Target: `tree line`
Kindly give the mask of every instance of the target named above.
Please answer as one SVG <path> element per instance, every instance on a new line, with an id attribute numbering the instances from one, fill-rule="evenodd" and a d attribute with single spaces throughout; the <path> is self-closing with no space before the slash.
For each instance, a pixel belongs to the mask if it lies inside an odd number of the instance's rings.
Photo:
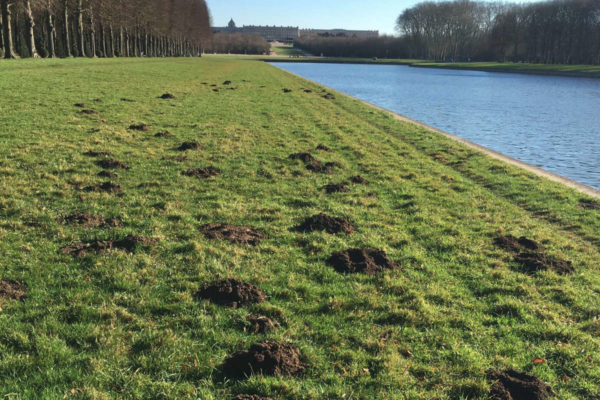
<path id="1" fill-rule="evenodd" d="M 211 35 L 209 11 L 204 0 L 0 0 L 0 54 L 5 58 L 36 57 L 128 57 L 151 56 L 156 57 L 177 56 L 197 56 L 201 54 L 204 46 L 210 39 Z"/>
<path id="2" fill-rule="evenodd" d="M 260 35 L 252 35 L 237 33 L 232 34 L 224 33 L 215 33 L 210 41 L 208 41 L 205 49 L 207 52 L 223 54 L 251 54 L 258 55 L 269 54 L 271 45 Z"/>
<path id="3" fill-rule="evenodd" d="M 399 37 L 383 37 L 372 39 L 344 38 L 302 38 L 296 45 L 313 54 L 336 57 L 370 57 L 411 58 L 441 61 L 503 61 L 557 64 L 600 64 L 600 0 L 554 0 L 525 4 L 514 4 L 456 0 L 439 2 L 427 1 L 405 10 L 396 20 Z"/>

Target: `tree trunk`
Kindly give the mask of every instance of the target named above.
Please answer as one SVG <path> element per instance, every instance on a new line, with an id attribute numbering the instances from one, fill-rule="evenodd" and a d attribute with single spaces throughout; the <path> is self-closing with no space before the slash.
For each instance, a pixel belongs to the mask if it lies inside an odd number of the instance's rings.
<path id="1" fill-rule="evenodd" d="M 85 46 L 84 26 L 83 23 L 83 0 L 78 0 L 78 6 L 77 10 L 78 14 L 77 22 L 78 42 L 78 49 L 80 57 L 86 57 Z"/>
<path id="2" fill-rule="evenodd" d="M 4 32 L 3 26 L 3 22 L 2 13 L 0 10 L 0 57 L 3 57 L 4 53 L 4 39 L 3 30 Z"/>
<path id="3" fill-rule="evenodd" d="M 97 57 L 96 50 L 96 29 L 93 12 L 92 8 L 90 7 L 89 11 L 90 15 L 90 37 L 91 55 L 92 59 Z"/>
<path id="4" fill-rule="evenodd" d="M 66 53 L 65 56 L 68 57 L 72 57 L 72 52 L 70 36 L 69 21 L 69 19 L 68 0 L 64 0 L 63 4 L 64 8 L 64 44 Z"/>
<path id="5" fill-rule="evenodd" d="M 118 52 L 119 57 L 124 57 L 124 46 L 123 48 L 124 42 L 124 34 L 122 26 L 120 26 L 119 31 L 119 54 Z"/>
<path id="6" fill-rule="evenodd" d="M 100 27 L 100 34 L 101 36 L 100 41 L 101 45 L 102 57 L 108 57 L 107 48 L 107 43 L 105 29 L 103 24 L 101 24 Z"/>
<path id="7" fill-rule="evenodd" d="M 27 42 L 30 53 L 31 58 L 40 58 L 36 48 L 35 39 L 35 31 L 34 33 L 35 22 L 32 11 L 31 6 L 30 0 L 24 0 L 24 3 L 27 23 L 28 33 Z"/>
<path id="8" fill-rule="evenodd" d="M 14 47 L 12 31 L 11 12 L 11 8 L 13 3 L 8 0 L 0 0 L 0 4 L 1 8 L 3 24 L 4 42 L 4 48 L 5 52 L 4 57 L 6 59 L 15 59 L 20 57 L 15 53 Z"/>
<path id="9" fill-rule="evenodd" d="M 54 21 L 54 17 L 49 11 L 48 14 L 48 57 L 51 58 L 55 58 L 56 56 L 56 31 Z"/>
<path id="10" fill-rule="evenodd" d="M 114 33 L 112 23 L 109 27 L 109 32 L 110 38 L 109 36 L 110 44 L 110 57 L 115 57 L 115 48 Z"/>

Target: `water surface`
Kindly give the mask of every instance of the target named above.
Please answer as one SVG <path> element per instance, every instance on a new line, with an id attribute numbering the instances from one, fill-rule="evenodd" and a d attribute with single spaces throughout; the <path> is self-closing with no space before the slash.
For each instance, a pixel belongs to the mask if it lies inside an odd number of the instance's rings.
<path id="1" fill-rule="evenodd" d="M 547 170 L 599 189 L 600 181 L 600 79 L 593 79 L 434 69 L 414 68 L 406 66 L 297 63 L 271 63 L 276 66 L 377 105 Z"/>

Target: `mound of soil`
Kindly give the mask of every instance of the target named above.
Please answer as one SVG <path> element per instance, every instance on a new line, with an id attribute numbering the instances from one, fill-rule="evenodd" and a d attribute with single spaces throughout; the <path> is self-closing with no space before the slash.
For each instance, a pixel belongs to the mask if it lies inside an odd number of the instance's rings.
<path id="1" fill-rule="evenodd" d="M 124 163 L 114 159 L 103 159 L 96 162 L 96 164 L 100 167 L 106 169 L 124 169 L 126 170 L 130 168 Z"/>
<path id="2" fill-rule="evenodd" d="M 539 252 L 524 252 L 515 256 L 515 260 L 520 266 L 523 272 L 531 274 L 541 271 L 548 270 L 552 270 L 561 275 L 571 274 L 575 271 L 571 261 L 564 260 L 552 257 Z"/>
<path id="3" fill-rule="evenodd" d="M 237 378 L 241 378 L 248 377 L 253 374 L 261 374 L 269 376 L 294 376 L 301 375 L 308 365 L 301 361 L 301 352 L 295 347 L 287 344 L 270 341 L 253 344 L 249 349 L 238 352 L 226 360 L 223 366 L 223 371 L 226 376 Z"/>
<path id="4" fill-rule="evenodd" d="M 341 273 L 357 273 L 374 274 L 379 273 L 386 269 L 394 269 L 399 268 L 398 264 L 388 258 L 385 252 L 381 250 L 369 249 L 348 249 L 350 250 L 336 252 L 327 260 L 328 264 L 332 266 L 337 271 Z"/>
<path id="5" fill-rule="evenodd" d="M 62 219 L 62 223 L 80 225 L 86 227 L 118 227 L 122 226 L 121 220 L 117 218 L 112 218 L 106 219 L 102 217 L 95 215 L 87 213 L 74 213 Z"/>
<path id="6" fill-rule="evenodd" d="M 162 99 L 173 99 L 176 97 L 172 94 L 170 93 L 166 93 L 162 95 L 159 97 Z"/>
<path id="7" fill-rule="evenodd" d="M 235 243 L 250 245 L 257 245 L 261 240 L 265 238 L 265 234 L 261 231 L 248 226 L 237 226 L 225 224 L 205 224 L 201 229 L 203 233 L 208 239 L 221 240 L 226 240 Z"/>
<path id="8" fill-rule="evenodd" d="M 322 213 L 308 218 L 299 226 L 296 228 L 300 231 L 304 232 L 325 231 L 331 234 L 342 233 L 351 234 L 356 230 L 348 219 L 332 217 Z"/>
<path id="9" fill-rule="evenodd" d="M 109 182 L 105 182 L 98 184 L 86 187 L 84 190 L 90 192 L 103 192 L 113 194 L 122 192 L 122 190 L 121 186 L 111 181 L 107 181 Z"/>
<path id="10" fill-rule="evenodd" d="M 90 109 L 84 109 L 79 112 L 82 114 L 90 115 L 94 115 L 98 114 L 98 112 L 94 110 Z"/>
<path id="11" fill-rule="evenodd" d="M 304 153 L 306 152 L 302 153 L 295 153 L 290 155 L 288 159 L 296 160 L 300 160 L 306 163 L 311 163 L 317 161 L 310 153 Z"/>
<path id="12" fill-rule="evenodd" d="M 150 238 L 142 237 L 135 235 L 129 235 L 121 239 L 111 239 L 104 241 L 92 241 L 76 243 L 66 246 L 61 249 L 61 253 L 73 256 L 79 258 L 91 253 L 99 253 L 114 249 L 123 250 L 132 254 L 139 246 L 149 246 L 157 243 L 158 240 Z"/>
<path id="13" fill-rule="evenodd" d="M 516 253 L 522 251 L 530 250 L 531 251 L 538 251 L 542 249 L 542 247 L 539 243 L 535 241 L 522 236 L 519 239 L 511 235 L 506 236 L 500 236 L 494 239 L 494 244 L 499 247 L 505 250 Z"/>
<path id="14" fill-rule="evenodd" d="M 163 131 L 155 134 L 154 136 L 158 138 L 170 138 L 174 136 L 168 131 Z"/>
<path id="15" fill-rule="evenodd" d="M 136 101 L 131 99 L 125 98 L 121 98 L 120 100 L 124 102 L 134 102 Z"/>
<path id="16" fill-rule="evenodd" d="M 119 175 L 115 173 L 110 171 L 102 170 L 104 171 L 100 171 L 97 175 L 98 177 L 109 178 L 117 178 L 118 176 Z"/>
<path id="17" fill-rule="evenodd" d="M 291 89 L 285 88 L 283 90 L 284 93 L 291 93 L 292 91 Z"/>
<path id="18" fill-rule="evenodd" d="M 266 301 L 267 297 L 265 293 L 255 286 L 249 283 L 236 279 L 225 279 L 205 284 L 197 293 L 197 297 L 201 299 L 206 299 L 216 304 L 235 307 L 246 304 L 259 303 Z"/>
<path id="19" fill-rule="evenodd" d="M 0 280 L 0 299 L 5 299 L 24 300 L 27 293 L 26 285 L 18 281 L 14 280 Z"/>
<path id="20" fill-rule="evenodd" d="M 350 178 L 351 183 L 357 184 L 361 184 L 365 185 L 369 183 L 368 182 L 366 179 L 359 175 L 358 175 Z"/>
<path id="21" fill-rule="evenodd" d="M 229 80 L 227 80 L 223 82 L 223 85 L 230 85 L 232 82 Z"/>
<path id="22" fill-rule="evenodd" d="M 133 124 L 129 126 L 130 131 L 131 130 L 141 131 L 145 132 L 149 130 L 147 124 Z"/>
<path id="23" fill-rule="evenodd" d="M 335 100 L 336 98 L 334 94 L 330 93 L 326 93 L 326 94 L 322 96 L 325 99 L 331 100 Z"/>
<path id="24" fill-rule="evenodd" d="M 165 161 L 184 162 L 188 160 L 188 157 L 184 156 L 176 156 L 174 157 L 164 157 L 161 159 Z"/>
<path id="25" fill-rule="evenodd" d="M 216 89 L 212 89 L 212 91 L 218 93 L 219 91 L 219 89 L 215 88 Z"/>
<path id="26" fill-rule="evenodd" d="M 342 169 L 343 169 L 343 167 L 341 163 L 337 162 L 333 161 L 335 162 L 327 162 L 324 164 L 325 168 L 330 169 L 330 170 L 335 168 Z"/>
<path id="27" fill-rule="evenodd" d="M 329 152 L 330 150 L 331 152 L 331 149 L 325 145 L 321 144 L 319 144 L 316 148 L 316 150 L 320 150 Z"/>
<path id="28" fill-rule="evenodd" d="M 341 192 L 348 192 L 349 190 L 345 184 L 340 183 L 338 184 L 329 184 L 324 186 L 323 189 L 329 194 Z"/>
<path id="29" fill-rule="evenodd" d="M 187 170 L 182 172 L 183 175 L 191 177 L 195 177 L 201 179 L 206 179 L 212 177 L 218 176 L 221 174 L 219 170 L 211 166 L 211 167 Z"/>
<path id="30" fill-rule="evenodd" d="M 105 157 L 112 156 L 113 154 L 109 152 L 108 152 L 89 151 L 88 151 L 82 154 L 85 156 L 92 157 Z"/>
<path id="31" fill-rule="evenodd" d="M 491 370 L 487 371 L 487 376 L 488 380 L 493 381 L 490 391 L 491 398 L 495 400 L 542 400 L 550 398 L 554 395 L 552 388 L 535 376 L 527 373 L 511 369 L 503 371 L 495 371 Z"/>
<path id="32" fill-rule="evenodd" d="M 198 142 L 194 141 L 189 141 L 191 142 L 184 142 L 179 146 L 178 150 L 181 151 L 194 150 L 198 150 L 202 148 L 200 144 Z"/>
<path id="33" fill-rule="evenodd" d="M 328 174 L 332 173 L 332 172 L 331 168 L 329 168 L 324 164 L 317 160 L 315 160 L 306 165 L 306 169 L 313 172 L 318 173 L 324 173 Z"/>
<path id="34" fill-rule="evenodd" d="M 579 208 L 587 210 L 600 210 L 600 203 L 593 200 L 583 199 L 579 201 Z"/>
<path id="35" fill-rule="evenodd" d="M 304 89 L 304 92 L 307 93 L 312 93 L 312 90 L 308 89 Z"/>
<path id="36" fill-rule="evenodd" d="M 264 333 L 272 331 L 280 327 L 280 323 L 269 318 L 265 316 L 254 314 L 249 314 L 246 319 L 249 323 L 251 327 L 250 326 L 250 331 L 256 334 L 260 333 Z"/>

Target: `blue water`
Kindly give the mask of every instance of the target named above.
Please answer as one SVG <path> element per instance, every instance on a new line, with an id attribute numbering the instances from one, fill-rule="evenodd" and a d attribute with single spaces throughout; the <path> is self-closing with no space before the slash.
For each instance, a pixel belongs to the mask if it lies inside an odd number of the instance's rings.
<path id="1" fill-rule="evenodd" d="M 273 65 L 458 136 L 539 167 L 593 187 L 600 190 L 600 79 L 577 78 L 415 68 L 403 66 L 296 63 L 273 63 Z"/>

